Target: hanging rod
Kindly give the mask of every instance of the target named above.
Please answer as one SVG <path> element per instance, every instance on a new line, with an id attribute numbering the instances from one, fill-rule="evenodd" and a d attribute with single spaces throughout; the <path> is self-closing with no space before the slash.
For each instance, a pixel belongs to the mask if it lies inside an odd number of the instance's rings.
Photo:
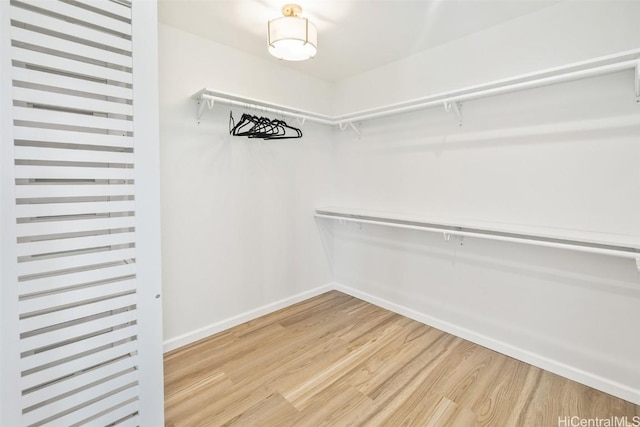
<path id="1" fill-rule="evenodd" d="M 333 118 L 338 121 L 361 121 L 438 106 L 443 106 L 448 110 L 450 105 L 466 101 L 539 87 L 604 75 L 627 70 L 635 70 L 635 94 L 640 98 L 640 79 L 638 75 L 640 68 L 640 49 L 623 52 L 535 72 L 441 93 L 402 102 L 346 114 Z"/>
<path id="2" fill-rule="evenodd" d="M 203 88 L 191 97 L 199 102 L 199 107 L 197 117 L 199 121 L 205 105 L 211 108 L 217 102 L 223 105 L 234 106 L 266 112 L 281 115 L 285 115 L 306 121 L 311 121 L 327 125 L 333 125 L 338 124 L 330 118 L 332 117 L 300 109 L 293 108 L 252 98 L 248 98 L 207 88 Z"/>
<path id="3" fill-rule="evenodd" d="M 562 235 L 557 232 L 553 234 L 548 231 L 537 232 L 505 226 L 499 227 L 493 224 L 481 223 L 466 223 L 408 217 L 375 212 L 367 212 L 355 209 L 333 208 L 320 208 L 315 211 L 314 217 L 343 221 L 379 225 L 390 227 L 441 233 L 447 241 L 449 236 L 472 237 L 500 241 L 522 243 L 531 245 L 571 250 L 632 259 L 636 260 L 636 266 L 640 271 L 640 240 L 635 240 L 630 237 L 599 233 L 581 233 L 582 238 L 575 233 Z"/>
<path id="4" fill-rule="evenodd" d="M 205 105 L 211 109 L 216 101 L 224 104 L 260 110 L 271 113 L 287 115 L 303 121 L 307 120 L 327 125 L 338 126 L 344 131 L 348 126 L 358 133 L 358 128 L 352 123 L 439 106 L 456 113 L 458 120 L 462 123 L 462 102 L 496 95 L 577 80 L 628 70 L 634 70 L 634 89 L 636 97 L 640 97 L 640 48 L 614 54 L 522 75 L 410 100 L 337 116 L 330 116 L 214 90 L 206 87 L 191 96 L 199 102 L 197 117 L 199 121 Z"/>

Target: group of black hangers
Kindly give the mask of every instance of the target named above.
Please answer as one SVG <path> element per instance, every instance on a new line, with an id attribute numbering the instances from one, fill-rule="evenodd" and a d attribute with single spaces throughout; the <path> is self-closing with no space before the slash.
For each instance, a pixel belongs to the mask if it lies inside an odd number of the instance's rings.
<path id="1" fill-rule="evenodd" d="M 261 138 L 265 140 L 280 139 L 293 139 L 302 137 L 302 132 L 300 129 L 290 126 L 283 120 L 271 119 L 264 117 L 260 117 L 243 113 L 238 123 L 234 123 L 233 115 L 230 110 L 229 129 L 229 134 L 236 136 L 245 136 L 249 138 Z"/>

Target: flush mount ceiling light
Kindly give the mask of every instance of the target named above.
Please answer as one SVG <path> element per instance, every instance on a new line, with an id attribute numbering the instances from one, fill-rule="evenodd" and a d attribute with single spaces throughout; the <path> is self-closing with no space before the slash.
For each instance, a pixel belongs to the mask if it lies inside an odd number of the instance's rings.
<path id="1" fill-rule="evenodd" d="M 300 61 L 315 57 L 317 50 L 317 30 L 314 24 L 308 21 L 308 19 L 299 17 L 303 9 L 298 4 L 285 4 L 282 9 L 283 17 L 272 20 L 268 22 L 268 49 L 271 55 L 279 59 L 291 61 Z"/>

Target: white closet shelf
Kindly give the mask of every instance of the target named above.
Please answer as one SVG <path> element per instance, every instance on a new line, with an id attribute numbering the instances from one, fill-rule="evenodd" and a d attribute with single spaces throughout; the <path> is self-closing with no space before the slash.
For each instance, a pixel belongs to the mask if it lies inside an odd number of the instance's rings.
<path id="1" fill-rule="evenodd" d="M 353 124 L 361 121 L 433 107 L 439 106 L 456 113 L 458 120 L 462 122 L 461 103 L 465 101 L 512 92 L 604 75 L 627 70 L 634 70 L 635 94 L 640 98 L 640 48 L 609 55 L 517 76 L 401 102 L 336 116 L 330 116 L 256 99 L 214 90 L 209 88 L 202 89 L 192 96 L 199 104 L 196 118 L 199 120 L 206 105 L 211 109 L 216 101 L 226 105 L 251 108 L 276 114 L 283 114 L 297 118 L 301 124 L 306 120 L 328 125 L 338 125 L 344 131 L 349 125 L 358 135 L 360 130 Z"/>
<path id="2" fill-rule="evenodd" d="M 337 124 L 331 117 L 301 109 L 286 106 L 257 99 L 215 90 L 208 88 L 204 88 L 194 94 L 192 98 L 197 100 L 199 104 L 197 115 L 199 121 L 205 106 L 212 108 L 214 103 L 218 102 L 225 105 L 232 106 L 244 107 L 277 114 L 282 114 L 302 120 L 307 120 L 316 122 L 327 125 L 332 125 Z"/>
<path id="3" fill-rule="evenodd" d="M 463 236 L 519 243 L 579 251 L 626 258 L 635 259 L 640 270 L 640 236 L 634 236 L 559 228 L 544 227 L 462 219 L 441 218 L 410 215 L 378 211 L 372 211 L 352 208 L 332 207 L 316 208 L 314 217 L 335 220 L 378 225 L 424 231 L 442 233 L 447 240 L 452 236 Z"/>

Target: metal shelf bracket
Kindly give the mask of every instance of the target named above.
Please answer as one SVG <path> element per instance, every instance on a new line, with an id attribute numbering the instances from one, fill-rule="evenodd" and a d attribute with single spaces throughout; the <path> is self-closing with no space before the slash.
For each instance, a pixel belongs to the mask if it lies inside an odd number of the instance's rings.
<path id="1" fill-rule="evenodd" d="M 338 124 L 339 128 L 343 131 L 345 131 L 347 127 L 351 127 L 356 134 L 359 138 L 361 137 L 361 133 L 359 129 L 350 121 L 346 122 L 339 122 Z"/>
<path id="2" fill-rule="evenodd" d="M 202 98 L 198 100 L 198 108 L 196 116 L 198 121 L 199 122 L 203 112 L 205 106 L 208 106 L 209 109 L 212 109 L 214 105 L 215 101 L 213 98 L 206 98 L 202 97 Z"/>
<path id="3" fill-rule="evenodd" d="M 462 112 L 462 103 L 461 101 L 455 102 L 456 101 L 452 102 L 446 100 L 445 99 L 444 104 L 445 111 L 449 112 L 449 111 L 453 110 L 457 117 L 459 126 L 462 126 L 463 117 Z"/>

